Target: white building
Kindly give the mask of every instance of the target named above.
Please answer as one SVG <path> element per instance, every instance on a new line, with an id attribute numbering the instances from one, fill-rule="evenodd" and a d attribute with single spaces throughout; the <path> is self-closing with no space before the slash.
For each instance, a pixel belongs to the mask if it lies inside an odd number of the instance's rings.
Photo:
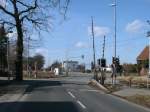
<path id="1" fill-rule="evenodd" d="M 63 69 L 66 71 L 68 68 L 68 71 L 77 71 L 78 63 L 78 61 L 74 61 L 70 60 L 72 61 L 64 61 L 63 64 Z"/>

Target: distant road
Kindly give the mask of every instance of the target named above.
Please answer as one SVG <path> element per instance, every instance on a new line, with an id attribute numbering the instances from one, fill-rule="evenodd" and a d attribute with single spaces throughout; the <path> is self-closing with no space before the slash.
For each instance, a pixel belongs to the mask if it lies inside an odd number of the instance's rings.
<path id="1" fill-rule="evenodd" d="M 119 98 L 112 96 L 113 95 L 103 93 L 103 92 L 90 87 L 87 84 L 88 78 L 92 78 L 91 77 L 90 75 L 85 78 L 86 77 L 71 75 L 73 76 L 68 77 L 51 79 L 49 80 L 34 80 L 26 81 L 26 83 L 30 84 L 23 96 L 16 102 L 6 102 L 0 103 L 0 112 L 150 112 L 150 111 L 144 109 L 139 106 L 127 102 Z"/>

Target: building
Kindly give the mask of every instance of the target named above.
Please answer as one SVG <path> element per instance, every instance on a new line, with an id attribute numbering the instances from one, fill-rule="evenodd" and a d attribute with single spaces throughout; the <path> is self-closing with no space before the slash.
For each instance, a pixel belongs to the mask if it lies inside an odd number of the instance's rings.
<path id="1" fill-rule="evenodd" d="M 74 61 L 70 60 L 72 61 L 64 61 L 63 64 L 63 68 L 66 72 L 66 70 L 75 72 L 76 70 L 77 72 L 78 65 L 78 61 Z"/>
<path id="2" fill-rule="evenodd" d="M 147 45 L 138 56 L 137 58 L 138 72 L 142 75 L 146 75 L 149 67 L 149 48 Z"/>
<path id="3" fill-rule="evenodd" d="M 149 59 L 149 47 L 147 45 L 139 55 L 137 58 L 137 63 L 138 65 L 142 65 L 144 67 L 148 67 Z"/>

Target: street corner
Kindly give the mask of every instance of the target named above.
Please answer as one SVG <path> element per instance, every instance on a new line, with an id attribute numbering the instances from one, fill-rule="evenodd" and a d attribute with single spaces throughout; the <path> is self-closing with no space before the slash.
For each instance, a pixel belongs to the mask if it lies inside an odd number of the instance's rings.
<path id="1" fill-rule="evenodd" d="M 95 80 L 93 79 L 91 79 L 88 84 L 89 85 L 100 90 L 101 90 L 106 93 L 110 93 L 110 91 L 105 87 Z"/>

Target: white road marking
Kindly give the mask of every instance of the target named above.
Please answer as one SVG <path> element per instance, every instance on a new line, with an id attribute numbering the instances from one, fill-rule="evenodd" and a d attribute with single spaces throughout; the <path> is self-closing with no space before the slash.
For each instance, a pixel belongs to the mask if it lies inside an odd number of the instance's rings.
<path id="1" fill-rule="evenodd" d="M 77 103 L 84 109 L 86 109 L 86 106 L 78 100 Z"/>
<path id="2" fill-rule="evenodd" d="M 81 89 L 78 91 L 82 91 L 85 92 L 83 91 L 88 92 L 101 92 L 98 90 L 91 90 L 85 89 Z"/>
<path id="3" fill-rule="evenodd" d="M 75 96 L 70 92 L 67 93 L 73 98 L 75 98 Z"/>

